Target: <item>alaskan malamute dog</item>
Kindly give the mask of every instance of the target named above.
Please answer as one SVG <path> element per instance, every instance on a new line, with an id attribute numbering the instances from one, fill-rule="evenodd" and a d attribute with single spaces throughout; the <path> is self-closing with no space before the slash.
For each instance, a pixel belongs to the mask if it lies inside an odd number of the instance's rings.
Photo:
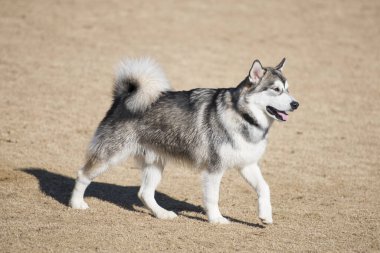
<path id="1" fill-rule="evenodd" d="M 141 166 L 142 174 L 142 182 L 138 196 L 144 204 L 159 219 L 175 219 L 176 214 L 161 207 L 155 200 L 155 191 L 161 179 L 165 164 L 169 160 L 182 161 L 203 171 L 204 206 L 210 223 L 230 223 L 221 213 L 218 206 L 220 182 L 225 171 L 231 168 L 237 168 L 245 179 L 258 193 L 258 214 L 263 223 L 268 224 L 272 223 L 272 210 L 270 200 L 270 190 L 261 173 L 258 163 L 266 148 L 268 131 L 274 120 L 287 121 L 289 112 L 295 110 L 299 104 L 288 92 L 288 84 L 282 72 L 285 58 L 275 67 L 263 67 L 258 59 L 254 61 L 248 75 L 237 87 L 216 89 L 199 88 L 188 91 L 172 91 L 170 86 L 159 66 L 152 59 L 145 58 L 125 61 L 121 63 L 115 81 L 113 93 L 113 104 L 98 127 L 90 144 L 85 165 L 79 171 L 70 202 L 71 208 L 84 209 L 89 208 L 84 199 L 84 191 L 93 179 L 112 166 L 131 156 L 135 157 Z"/>

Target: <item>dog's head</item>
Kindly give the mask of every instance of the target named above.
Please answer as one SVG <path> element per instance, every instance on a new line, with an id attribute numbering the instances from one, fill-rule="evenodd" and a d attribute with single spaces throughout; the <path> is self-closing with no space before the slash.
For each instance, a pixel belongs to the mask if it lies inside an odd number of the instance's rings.
<path id="1" fill-rule="evenodd" d="M 285 121 L 288 119 L 288 112 L 292 111 L 298 108 L 299 104 L 289 93 L 288 87 L 288 83 L 282 72 L 285 62 L 285 58 L 275 67 L 263 67 L 258 59 L 253 62 L 253 63 L 248 76 L 239 86 L 245 89 L 245 93 L 248 104 L 256 109 L 258 108 L 266 112 L 268 116 L 276 120 Z"/>

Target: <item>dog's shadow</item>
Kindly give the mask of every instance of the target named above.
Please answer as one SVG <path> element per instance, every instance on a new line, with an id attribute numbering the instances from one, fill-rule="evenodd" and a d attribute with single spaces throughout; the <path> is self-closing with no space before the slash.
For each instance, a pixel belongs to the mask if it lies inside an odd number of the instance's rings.
<path id="1" fill-rule="evenodd" d="M 92 182 L 86 191 L 85 196 L 88 197 L 94 197 L 114 204 L 118 206 L 132 211 L 136 211 L 135 206 L 144 206 L 137 196 L 139 188 L 138 186 L 121 186 L 113 184 L 97 182 Z M 51 172 L 38 168 L 25 168 L 20 170 L 36 177 L 39 181 L 40 190 L 45 194 L 53 198 L 63 205 L 68 205 L 71 193 L 74 188 L 75 180 L 72 178 Z M 203 212 L 202 207 L 193 205 L 186 202 L 174 199 L 165 194 L 156 191 L 155 196 L 157 202 L 165 208 L 178 212 L 184 211 L 197 212 Z"/>
<path id="2" fill-rule="evenodd" d="M 113 184 L 97 182 L 92 182 L 86 191 L 85 196 L 88 197 L 94 197 L 114 204 L 122 208 L 125 208 L 131 211 L 139 211 L 134 208 L 144 206 L 137 196 L 139 188 L 138 186 L 121 186 Z M 19 170 L 31 175 L 32 175 L 38 179 L 41 192 L 51 197 L 63 205 L 68 205 L 72 190 L 76 181 L 72 178 L 58 174 L 39 168 L 23 168 Z M 174 211 L 178 213 L 183 212 L 192 212 L 205 214 L 203 208 L 186 202 L 186 201 L 177 200 L 163 193 L 156 191 L 155 193 L 155 197 L 158 203 L 166 209 Z M 228 218 L 232 221 L 246 225 L 262 228 L 264 227 L 259 224 L 249 223 L 229 217 Z M 191 216 L 187 214 L 182 215 L 186 217 L 197 220 L 204 220 L 201 218 Z"/>

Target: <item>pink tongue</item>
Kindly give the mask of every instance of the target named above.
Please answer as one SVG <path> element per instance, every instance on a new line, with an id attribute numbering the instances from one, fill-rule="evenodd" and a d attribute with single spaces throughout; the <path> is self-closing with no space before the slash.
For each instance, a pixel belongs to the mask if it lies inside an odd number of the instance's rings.
<path id="1" fill-rule="evenodd" d="M 283 121 L 287 121 L 288 119 L 288 115 L 284 113 L 280 112 L 277 113 L 281 116 L 281 117 Z"/>

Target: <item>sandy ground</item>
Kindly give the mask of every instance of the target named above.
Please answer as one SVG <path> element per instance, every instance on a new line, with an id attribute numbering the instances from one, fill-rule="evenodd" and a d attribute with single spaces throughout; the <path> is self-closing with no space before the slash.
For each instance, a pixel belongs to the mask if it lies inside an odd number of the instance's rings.
<path id="1" fill-rule="evenodd" d="M 380 251 L 380 160 L 380 100 L 380 1 L 162 1 L 28 1 L 0 0 L 0 17 L 0 252 L 143 251 L 217 252 L 310 251 L 315 252 Z M 263 173 L 271 188 L 274 213 L 274 225 L 262 227 L 256 213 L 256 196 L 236 171 L 228 171 L 222 182 L 220 203 L 222 212 L 234 222 L 230 225 L 209 225 L 202 210 L 200 175 L 193 170 L 185 170 L 174 165 L 169 166 L 157 193 L 159 204 L 180 214 L 177 219 L 169 221 L 154 219 L 138 200 L 139 170 L 130 162 L 115 168 L 97 179 L 88 190 L 86 199 L 91 208 L 83 212 L 66 207 L 77 170 L 83 163 L 85 149 L 97 125 L 110 105 L 114 68 L 122 57 L 149 55 L 161 63 L 176 90 L 198 87 L 227 87 L 235 85 L 244 77 L 254 59 L 258 58 L 266 65 L 276 65 L 284 55 L 288 60 L 285 71 L 292 93 L 301 103 L 300 109 L 291 115 L 288 123 L 276 123 L 270 133 L 268 149 L 261 163 Z"/>

